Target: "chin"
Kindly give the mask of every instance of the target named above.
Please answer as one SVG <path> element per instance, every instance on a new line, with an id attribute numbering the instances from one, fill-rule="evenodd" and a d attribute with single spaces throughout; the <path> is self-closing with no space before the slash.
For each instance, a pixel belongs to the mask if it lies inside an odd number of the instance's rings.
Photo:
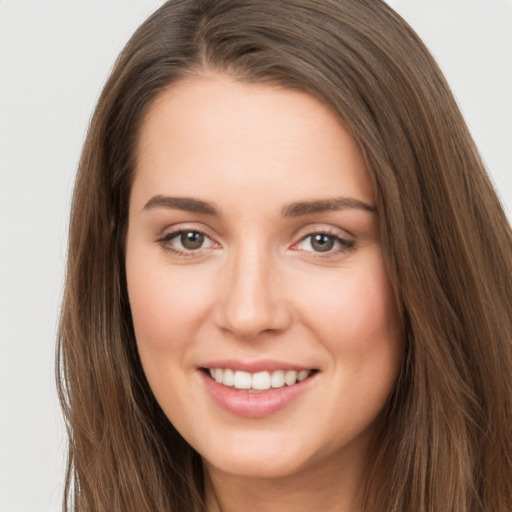
<path id="1" fill-rule="evenodd" d="M 284 457 L 280 454 L 275 453 L 270 456 L 266 456 L 262 457 L 261 454 L 255 452 L 252 454 L 240 454 L 230 457 L 219 458 L 214 457 L 210 460 L 202 458 L 208 472 L 214 471 L 242 478 L 255 479 L 282 479 L 299 473 L 301 469 L 307 466 L 307 461 L 294 457 L 295 458 Z"/>

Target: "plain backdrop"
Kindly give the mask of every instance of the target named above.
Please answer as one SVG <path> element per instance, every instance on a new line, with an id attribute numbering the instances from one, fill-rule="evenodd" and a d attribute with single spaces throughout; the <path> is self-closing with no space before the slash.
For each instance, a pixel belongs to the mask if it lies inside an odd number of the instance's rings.
<path id="1" fill-rule="evenodd" d="M 138 25 L 163 2 L 152 0 L 0 0 L 0 512 L 55 512 L 60 510 L 65 456 L 65 437 L 54 384 L 54 349 L 65 262 L 68 213 L 75 171 L 88 122 L 101 88 L 118 53 Z M 512 0 L 389 0 L 426 42 L 445 72 L 508 212 L 512 207 Z"/>

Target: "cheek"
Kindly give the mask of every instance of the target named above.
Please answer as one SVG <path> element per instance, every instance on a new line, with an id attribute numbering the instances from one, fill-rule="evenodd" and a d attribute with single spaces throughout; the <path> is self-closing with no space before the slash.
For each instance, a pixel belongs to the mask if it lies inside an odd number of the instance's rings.
<path id="1" fill-rule="evenodd" d="M 392 291 L 383 268 L 378 264 L 349 269 L 343 276 L 337 275 L 335 279 L 324 281 L 321 289 L 311 283 L 312 292 L 309 297 L 307 306 L 303 304 L 305 322 L 329 354 L 332 396 L 325 397 L 324 407 L 326 424 L 343 425 L 338 431 L 354 435 L 365 430 L 375 419 L 382 410 L 396 383 L 403 360 L 403 339 L 400 319 Z M 333 435 L 333 443 L 339 438 Z"/>
<path id="2" fill-rule="evenodd" d="M 169 416 L 173 418 L 180 417 L 186 405 L 181 399 L 188 396 L 189 383 L 183 370 L 193 369 L 193 363 L 190 359 L 190 348 L 208 310 L 211 299 L 206 280 L 202 287 L 186 271 L 174 272 L 168 266 L 157 270 L 156 264 L 151 271 L 143 270 L 152 267 L 137 264 L 131 267 L 127 260 L 127 283 L 134 328 L 138 349 L 145 375 L 157 400 Z M 174 389 L 173 393 L 169 393 L 169 389 Z"/>
<path id="3" fill-rule="evenodd" d="M 366 265 L 362 265 L 357 268 L 345 268 L 341 274 L 332 275 L 320 280 L 312 280 L 303 288 L 311 291 L 303 299 L 301 309 L 304 313 L 304 321 L 318 336 L 334 358 L 340 358 L 343 364 L 352 364 L 356 367 L 363 369 L 365 364 L 374 365 L 396 364 L 394 360 L 401 359 L 402 342 L 401 325 L 394 297 L 380 258 L 370 258 Z"/>
<path id="4" fill-rule="evenodd" d="M 202 318 L 206 315 L 211 301 L 207 279 L 203 282 L 203 286 L 198 286 L 197 277 L 192 276 L 185 272 L 172 272 L 168 269 L 163 272 L 141 272 L 137 267 L 128 272 L 128 290 L 134 326 L 137 340 L 141 350 L 146 346 L 154 350 L 172 350 L 181 345 L 186 344 L 189 331 L 201 323 Z"/>

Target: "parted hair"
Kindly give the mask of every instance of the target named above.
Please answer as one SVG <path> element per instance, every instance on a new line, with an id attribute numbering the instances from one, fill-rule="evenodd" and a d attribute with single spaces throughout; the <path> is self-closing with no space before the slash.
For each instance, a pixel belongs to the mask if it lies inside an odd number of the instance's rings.
<path id="1" fill-rule="evenodd" d="M 398 382 L 383 411 L 367 477 L 364 510 L 374 512 L 511 512 L 512 500 L 512 238 L 507 219 L 445 79 L 417 34 L 382 0 L 170 0 L 153 13 L 134 34 L 118 58 L 95 108 L 80 161 L 72 203 L 67 272 L 57 348 L 57 380 L 70 443 L 63 510 L 81 512 L 204 512 L 203 468 L 200 457 L 183 439 L 160 409 L 146 381 L 137 351 L 125 281 L 124 248 L 130 190 L 135 166 L 140 126 L 150 105 L 161 92 L 183 78 L 218 71 L 242 82 L 275 85 L 312 94 L 332 110 L 360 145 L 374 186 L 385 265 L 399 305 L 405 340 L 405 354 Z"/>

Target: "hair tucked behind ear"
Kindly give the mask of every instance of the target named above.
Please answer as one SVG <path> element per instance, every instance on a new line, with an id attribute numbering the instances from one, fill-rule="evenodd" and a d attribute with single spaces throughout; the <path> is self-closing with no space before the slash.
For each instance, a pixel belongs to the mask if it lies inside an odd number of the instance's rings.
<path id="1" fill-rule="evenodd" d="M 512 239 L 509 226 L 460 113 L 442 75 L 423 44 L 401 18 L 379 0 L 179 0 L 167 2 L 140 27 L 121 54 L 97 104 L 80 161 L 71 216 L 67 277 L 59 335 L 57 372 L 61 400 L 68 427 L 69 449 L 65 509 L 79 511 L 204 511 L 201 461 L 164 416 L 147 385 L 137 352 L 126 291 L 124 268 L 124 245 L 128 204 L 140 124 L 149 105 L 164 88 L 190 74 L 220 71 L 242 81 L 274 84 L 311 93 L 335 111 L 363 149 L 375 188 L 388 273 L 400 305 L 406 339 L 406 355 L 399 382 L 383 414 L 382 428 L 375 442 L 375 459 L 369 471 L 365 507 L 370 512 L 509 512 L 512 508 Z"/>

